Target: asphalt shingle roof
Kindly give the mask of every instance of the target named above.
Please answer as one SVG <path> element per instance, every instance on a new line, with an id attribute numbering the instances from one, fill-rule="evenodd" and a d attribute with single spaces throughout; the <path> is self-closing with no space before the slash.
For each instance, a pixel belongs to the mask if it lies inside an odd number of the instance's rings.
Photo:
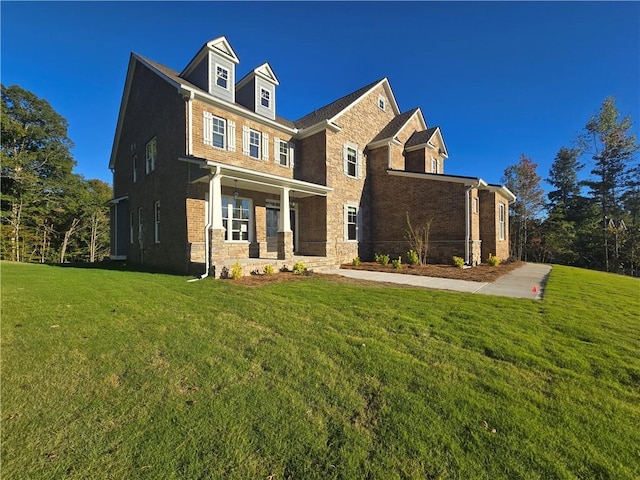
<path id="1" fill-rule="evenodd" d="M 395 137 L 400 131 L 405 124 L 409 119 L 419 108 L 415 108 L 408 111 L 398 115 L 393 118 L 376 136 L 372 141 L 373 142 L 381 140 Z"/>
<path id="2" fill-rule="evenodd" d="M 428 142 L 435 132 L 438 127 L 432 127 L 422 131 L 416 132 L 409 138 L 405 144 L 405 147 L 408 147 L 425 144 Z"/>
<path id="3" fill-rule="evenodd" d="M 313 126 L 320 122 L 327 120 L 333 117 L 349 106 L 373 87 L 384 79 L 384 77 L 351 93 L 342 97 L 337 100 L 318 109 L 294 121 L 295 126 L 301 129 Z"/>

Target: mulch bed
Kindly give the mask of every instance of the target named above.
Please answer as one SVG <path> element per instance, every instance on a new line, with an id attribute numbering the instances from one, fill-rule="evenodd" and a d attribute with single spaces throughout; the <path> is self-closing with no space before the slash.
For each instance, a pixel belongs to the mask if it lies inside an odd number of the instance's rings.
<path id="1" fill-rule="evenodd" d="M 374 262 L 362 262 L 358 267 L 348 264 L 343 264 L 341 268 L 346 269 L 376 271 L 381 272 L 396 273 L 455 279 L 482 282 L 492 282 L 501 276 L 523 265 L 523 262 L 507 262 L 495 267 L 484 264 L 469 269 L 460 269 L 452 265 L 426 265 L 420 266 L 402 265 L 400 269 L 394 269 L 391 264 L 384 266 Z M 258 287 L 263 285 L 286 282 L 303 281 L 307 278 L 319 274 L 313 273 L 298 275 L 289 272 L 277 272 L 271 275 L 251 275 L 242 277 L 237 280 L 229 280 L 241 285 L 252 287 Z M 369 284 L 367 281 L 348 279 L 348 283 L 358 283 Z M 337 280 L 345 277 L 335 276 Z"/>

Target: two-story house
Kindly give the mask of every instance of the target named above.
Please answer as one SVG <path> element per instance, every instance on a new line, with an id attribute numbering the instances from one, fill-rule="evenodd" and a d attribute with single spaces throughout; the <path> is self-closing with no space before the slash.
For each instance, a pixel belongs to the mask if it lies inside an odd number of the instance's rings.
<path id="1" fill-rule="evenodd" d="M 445 175 L 447 152 L 440 127 L 428 127 L 420 108 L 400 112 L 387 78 L 380 79 L 292 122 L 277 115 L 278 78 L 268 63 L 261 64 L 236 81 L 238 58 L 225 36 L 206 43 L 180 73 L 134 53 L 130 58 L 109 167 L 113 172 L 115 197 L 111 202 L 111 258 L 179 272 L 198 272 L 217 276 L 231 263 L 289 265 L 300 256 L 307 264 L 338 265 L 359 256 L 365 260 L 377 252 L 398 256 L 410 249 L 406 241 L 407 215 L 415 226 L 430 221 L 430 259 L 450 264 L 452 255 L 462 256 L 470 266 L 479 263 L 492 253 L 503 259 L 509 257 L 508 206 L 516 198 L 504 186 L 488 184 L 480 178 Z"/>

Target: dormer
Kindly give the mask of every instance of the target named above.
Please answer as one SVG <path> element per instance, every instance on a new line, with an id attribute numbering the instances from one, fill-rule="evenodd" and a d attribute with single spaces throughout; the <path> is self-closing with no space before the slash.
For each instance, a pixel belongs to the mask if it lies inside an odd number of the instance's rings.
<path id="1" fill-rule="evenodd" d="M 216 97 L 234 104 L 236 95 L 235 88 L 235 66 L 240 62 L 227 39 L 223 36 L 206 43 L 182 72 L 180 76 Z"/>
<path id="2" fill-rule="evenodd" d="M 276 113 L 276 87 L 280 84 L 272 69 L 268 63 L 264 63 L 249 73 L 239 81 L 236 87 L 236 99 L 238 103 L 248 108 L 258 114 L 270 119 L 275 120 Z"/>
<path id="3" fill-rule="evenodd" d="M 441 174 L 444 172 L 444 159 L 448 158 L 448 155 L 441 132 L 439 127 L 433 127 L 426 130 L 420 131 L 415 131 L 406 142 L 404 151 L 405 161 L 405 170 L 413 172 Z"/>

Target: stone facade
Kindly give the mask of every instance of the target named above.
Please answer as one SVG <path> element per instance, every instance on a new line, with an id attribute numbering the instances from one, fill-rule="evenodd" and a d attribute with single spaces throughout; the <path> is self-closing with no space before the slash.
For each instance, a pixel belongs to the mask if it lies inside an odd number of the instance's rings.
<path id="1" fill-rule="evenodd" d="M 201 273 L 207 270 L 216 277 L 235 260 L 254 258 L 286 264 L 296 255 L 322 257 L 335 266 L 358 257 L 371 260 L 376 252 L 399 256 L 410 250 L 406 239 L 407 217 L 415 227 L 430 223 L 430 261 L 450 263 L 452 255 L 467 256 L 471 265 L 486 259 L 489 252 L 508 258 L 508 205 L 514 196 L 501 186 L 489 186 L 477 178 L 444 175 L 447 152 L 439 128 L 428 128 L 420 109 L 401 114 L 386 78 L 319 109 L 314 114 L 292 122 L 274 116 L 262 116 L 259 111 L 230 101 L 200 89 L 207 84 L 207 66 L 191 64 L 185 71 L 202 82 L 196 87 L 177 72 L 132 54 L 110 165 L 114 173 L 114 216 L 126 214 L 128 228 L 112 228 L 112 252 L 126 252 L 127 261 L 172 271 Z M 157 143 L 156 168 L 145 171 L 146 144 L 154 137 Z M 231 50 L 224 37 L 208 43 L 201 52 L 215 43 Z M 279 214 L 289 205 L 289 217 Z M 162 216 L 156 216 L 156 201 Z M 248 143 L 250 131 L 254 149 Z"/>

